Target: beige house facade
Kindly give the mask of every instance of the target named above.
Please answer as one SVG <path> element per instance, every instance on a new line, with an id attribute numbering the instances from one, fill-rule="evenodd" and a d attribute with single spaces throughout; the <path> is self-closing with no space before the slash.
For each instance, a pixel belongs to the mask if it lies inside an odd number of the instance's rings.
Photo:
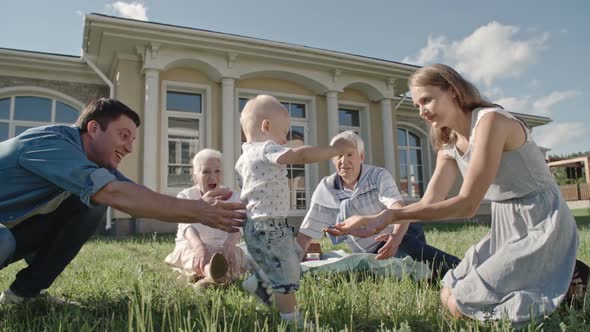
<path id="1" fill-rule="evenodd" d="M 0 140 L 15 136 L 27 127 L 50 123 L 68 123 L 87 102 L 98 97 L 113 97 L 121 100 L 140 114 L 142 123 L 133 151 L 121 164 L 120 170 L 131 179 L 154 190 L 172 195 L 191 185 L 190 158 L 202 148 L 215 148 L 224 154 L 224 184 L 235 188 L 234 166 L 240 154 L 242 139 L 238 115 L 248 99 L 258 94 L 269 94 L 278 98 L 289 110 L 292 118 L 291 145 L 327 145 L 331 137 L 344 130 L 354 130 L 366 141 L 366 163 L 386 168 L 393 174 L 403 195 L 410 201 L 418 199 L 424 192 L 434 168 L 434 152 L 428 141 L 428 129 L 407 97 L 407 79 L 418 67 L 401 63 L 266 40 L 163 24 L 124 19 L 90 13 L 84 20 L 82 56 L 68 56 L 7 49 L 0 49 Z M 333 170 L 328 162 L 311 165 L 289 165 L 288 171 L 291 200 L 290 221 L 299 223 L 307 210 L 312 193 L 318 182 Z M 137 220 L 115 210 L 110 216 L 117 234 L 174 231 L 175 225 L 152 220 Z M 520 114 L 532 127 L 548 123 L 551 119 Z M 44 110 L 44 117 L 29 113 L 32 106 Z M 481 216 L 487 215 L 487 205 L 482 203 Z"/>

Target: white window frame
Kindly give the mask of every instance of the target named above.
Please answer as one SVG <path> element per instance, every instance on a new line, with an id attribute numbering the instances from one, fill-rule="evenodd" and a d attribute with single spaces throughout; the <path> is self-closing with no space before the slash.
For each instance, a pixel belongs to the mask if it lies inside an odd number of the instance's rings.
<path id="1" fill-rule="evenodd" d="M 432 157 L 433 155 L 433 149 L 430 143 L 429 133 L 420 127 L 412 123 L 407 122 L 403 121 L 399 121 L 395 129 L 399 128 L 406 129 L 412 131 L 416 134 L 421 138 L 421 146 L 423 153 L 423 160 L 428 160 L 428 172 L 424 174 L 424 179 L 429 182 L 431 177 L 434 170 Z M 397 135 L 397 131 L 395 131 L 395 135 Z"/>
<path id="2" fill-rule="evenodd" d="M 237 88 L 235 91 L 235 102 L 234 109 L 236 110 L 235 114 L 234 129 L 236 133 L 240 133 L 241 129 L 239 119 L 239 98 L 246 98 L 250 99 L 260 94 L 265 94 L 274 96 L 281 102 L 299 103 L 306 105 L 306 121 L 295 118 L 291 118 L 291 125 L 303 126 L 305 129 L 305 135 L 306 139 L 305 144 L 310 145 L 317 145 L 316 124 L 316 107 L 315 96 L 312 96 L 284 93 L 266 90 L 261 90 Z M 316 187 L 318 183 L 319 172 L 317 163 L 305 164 L 306 210 L 290 210 L 288 216 L 291 217 L 304 217 L 310 207 L 311 195 L 313 191 L 310 189 Z M 236 134 L 235 157 L 236 162 L 241 154 L 241 139 L 240 134 Z"/>
<path id="3" fill-rule="evenodd" d="M 432 148 L 428 141 L 429 135 L 423 129 L 411 123 L 402 121 L 397 123 L 397 127 L 395 129 L 395 134 L 397 138 L 397 129 L 402 129 L 412 133 L 416 135 L 420 138 L 420 147 L 422 158 L 423 186 L 423 190 L 422 197 L 423 197 L 431 177 L 433 171 L 432 164 Z M 407 193 L 402 195 L 406 200 L 406 197 L 408 201 L 416 201 L 422 198 L 410 197 Z M 397 141 L 398 145 L 397 147 L 398 155 L 395 157 L 398 163 L 397 167 L 400 167 L 399 153 L 401 145 Z"/>
<path id="4" fill-rule="evenodd" d="M 295 215 L 300 216 L 299 212 L 304 211 L 306 212 L 309 208 L 310 193 L 309 186 L 309 176 L 306 176 L 305 182 L 304 186 L 305 186 L 306 201 L 305 210 L 290 210 L 291 214 L 289 215 Z M 308 126 L 309 122 L 306 115 L 306 120 L 302 120 L 298 118 L 291 118 L 291 127 L 296 126 L 303 127 L 306 138 L 309 134 Z M 304 170 L 307 175 L 310 171 L 310 164 L 304 164 Z M 292 189 L 295 195 L 295 201 L 294 203 L 297 207 L 296 196 L 296 191 Z M 283 102 L 292 102 L 290 101 L 280 100 Z M 304 141 L 305 144 L 309 144 L 309 142 Z M 306 106 L 306 114 L 307 112 L 307 104 Z M 301 214 L 305 216 L 305 213 Z"/>
<path id="5" fill-rule="evenodd" d="M 45 88 L 30 86 L 17 86 L 17 87 L 0 88 L 0 99 L 10 99 L 9 118 L 7 119 L 0 119 L 0 123 L 8 123 L 8 138 L 12 138 L 15 137 L 16 127 L 19 126 L 35 127 L 52 124 L 66 124 L 59 122 L 55 122 L 56 110 L 56 106 L 57 102 L 60 102 L 80 111 L 83 109 L 84 105 L 83 103 L 69 96 L 57 91 Z M 50 121 L 32 121 L 14 120 L 15 104 L 15 97 L 33 97 L 49 99 L 51 100 L 51 117 Z"/>
<path id="6" fill-rule="evenodd" d="M 168 128 L 168 117 L 198 119 L 199 121 L 199 145 L 195 151 L 199 151 L 212 143 L 211 105 L 211 87 L 208 85 L 183 82 L 164 80 L 162 85 L 161 100 L 161 126 L 160 130 L 161 134 L 160 159 L 160 186 L 163 192 L 171 195 L 175 195 L 183 189 L 192 185 L 192 183 L 188 183 L 182 187 L 168 187 L 168 137 L 169 133 Z M 176 112 L 167 110 L 167 91 L 201 94 L 201 113 Z"/>
<path id="7" fill-rule="evenodd" d="M 371 126 L 370 125 L 370 112 L 369 114 L 370 106 L 368 103 L 364 103 L 348 101 L 339 101 L 338 108 L 338 113 L 341 109 L 354 110 L 359 111 L 359 115 L 360 127 L 348 126 L 341 126 L 339 122 L 338 126 L 340 131 L 350 130 L 354 130 L 359 129 L 359 136 L 363 139 L 365 150 L 365 159 L 364 163 L 368 164 L 372 164 L 372 147 L 369 134 Z"/>

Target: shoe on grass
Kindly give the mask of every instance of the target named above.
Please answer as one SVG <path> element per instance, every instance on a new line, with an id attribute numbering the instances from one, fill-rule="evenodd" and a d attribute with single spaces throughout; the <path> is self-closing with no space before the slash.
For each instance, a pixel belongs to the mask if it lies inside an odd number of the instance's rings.
<path id="1" fill-rule="evenodd" d="M 43 290 L 38 296 L 34 298 L 34 301 L 38 302 L 42 302 L 47 304 L 56 305 L 74 306 L 78 307 L 82 307 L 82 305 L 78 302 L 70 300 L 65 299 L 60 297 L 50 295 L 47 291 Z"/>
<path id="2" fill-rule="evenodd" d="M 298 330 L 307 331 L 315 331 L 316 329 L 315 325 L 312 321 L 308 320 L 306 320 L 303 316 L 299 316 L 299 318 L 294 321 L 294 324 Z"/>
<path id="3" fill-rule="evenodd" d="M 69 305 L 73 306 L 82 307 L 82 306 L 79 302 L 71 301 L 57 297 L 49 295 L 46 291 L 42 291 L 38 296 L 32 297 L 22 297 L 14 293 L 10 288 L 0 294 L 0 305 L 13 305 L 22 304 L 37 303 L 39 302 L 54 305 Z"/>
<path id="4" fill-rule="evenodd" d="M 8 289 L 7 289 L 0 294 L 0 305 L 8 305 L 23 304 L 31 300 L 31 298 L 29 298 L 21 297 L 15 294 L 12 290 Z"/>

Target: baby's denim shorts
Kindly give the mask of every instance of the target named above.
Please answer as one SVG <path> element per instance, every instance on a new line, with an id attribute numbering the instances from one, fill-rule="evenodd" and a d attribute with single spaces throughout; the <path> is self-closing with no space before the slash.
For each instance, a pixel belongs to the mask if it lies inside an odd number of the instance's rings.
<path id="1" fill-rule="evenodd" d="M 273 290 L 278 293 L 288 293 L 299 289 L 300 269 L 299 260 L 295 248 L 294 229 L 286 223 L 286 219 L 276 219 L 254 220 L 247 219 L 244 228 L 244 237 L 249 253 L 262 270 L 268 275 Z"/>

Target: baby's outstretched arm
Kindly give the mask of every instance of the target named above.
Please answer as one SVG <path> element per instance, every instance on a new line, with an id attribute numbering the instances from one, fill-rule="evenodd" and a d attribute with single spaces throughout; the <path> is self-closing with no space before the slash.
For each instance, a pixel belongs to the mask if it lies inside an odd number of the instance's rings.
<path id="1" fill-rule="evenodd" d="M 349 150 L 353 150 L 356 148 L 353 143 L 343 139 L 338 139 L 330 147 L 308 146 L 302 146 L 293 148 L 283 154 L 277 159 L 277 163 L 285 165 L 292 164 L 306 164 L 328 160 L 335 156 L 346 154 Z"/>

